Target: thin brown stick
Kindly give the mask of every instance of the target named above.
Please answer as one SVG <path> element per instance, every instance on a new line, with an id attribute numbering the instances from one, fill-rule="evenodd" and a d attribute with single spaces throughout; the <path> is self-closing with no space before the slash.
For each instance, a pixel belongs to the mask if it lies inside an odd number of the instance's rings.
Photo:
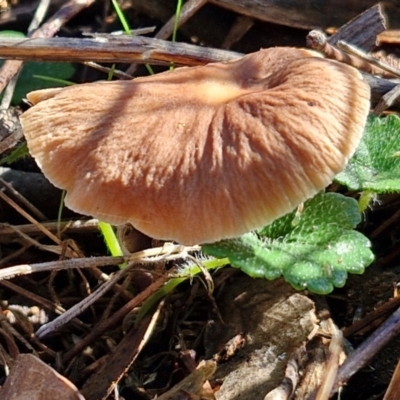
<path id="1" fill-rule="evenodd" d="M 389 386 L 387 390 L 383 399 L 384 400 L 398 400 L 400 397 L 400 360 L 399 360 L 396 366 L 396 368 L 391 379 Z"/>
<path id="2" fill-rule="evenodd" d="M 400 210 L 397 210 L 395 213 L 383 221 L 378 227 L 373 230 L 369 236 L 370 239 L 374 239 L 376 238 L 383 233 L 394 224 L 397 224 L 400 217 Z"/>
<path id="3" fill-rule="evenodd" d="M 380 75 L 383 71 L 379 68 L 377 68 L 369 63 L 354 56 L 346 53 L 328 43 L 326 35 L 322 32 L 317 30 L 313 30 L 309 32 L 306 38 L 306 43 L 308 47 L 321 52 L 328 58 L 333 59 L 345 63 L 374 75 L 375 74 Z"/>
<path id="4" fill-rule="evenodd" d="M 183 24 L 201 8 L 208 0 L 189 0 L 182 8 L 179 16 L 179 20 L 177 26 L 178 28 Z M 174 29 L 176 16 L 170 18 L 155 36 L 156 39 L 168 39 L 172 34 Z M 134 63 L 126 70 L 126 74 L 133 75 L 136 70 L 137 64 L 138 63 Z"/>
<path id="5" fill-rule="evenodd" d="M 60 245 L 62 242 L 60 239 L 49 231 L 29 214 L 10 198 L 2 191 L 0 189 L 0 198 L 1 198 L 8 204 L 12 207 L 20 214 L 30 222 L 36 226 L 39 230 L 56 243 Z"/>
<path id="6" fill-rule="evenodd" d="M 139 36 L 116 36 L 110 35 L 106 37 L 86 38 L 81 39 L 75 38 L 63 38 L 59 37 L 46 39 L 42 38 L 34 39 L 2 38 L 0 42 L 0 58 L 37 61 L 54 61 L 77 62 L 89 61 L 109 63 L 113 63 L 117 61 L 121 63 L 149 63 L 161 65 L 170 65 L 171 61 L 178 65 L 187 65 L 192 66 L 205 64 L 218 61 L 229 61 L 242 56 L 242 54 L 230 51 L 216 49 L 181 43 L 174 43 L 162 40 Z"/>
<path id="7" fill-rule="evenodd" d="M 63 358 L 63 362 L 67 364 L 70 360 L 86 348 L 91 343 L 100 336 L 108 329 L 116 324 L 130 311 L 135 307 L 139 305 L 153 293 L 166 283 L 170 277 L 166 274 L 158 279 L 141 292 L 134 298 L 123 306 L 108 319 L 99 324 L 84 338 L 75 344 L 75 346 L 66 353 Z"/>
<path id="8" fill-rule="evenodd" d="M 51 252 L 56 254 L 60 256 L 74 257 L 77 255 L 74 253 L 69 249 L 66 251 L 62 245 L 50 245 L 42 244 L 33 238 L 20 232 L 18 232 L 18 228 L 11 226 L 12 229 L 15 229 L 15 231 L 22 239 L 22 243 L 25 248 L 27 244 L 28 245 L 35 246 L 39 249 L 45 251 Z M 4 260 L 0 260 L 0 265 L 4 264 Z"/>
<path id="9" fill-rule="evenodd" d="M 178 28 L 183 24 L 197 12 L 208 0 L 188 0 L 184 5 L 181 10 L 178 23 Z M 155 36 L 158 39 L 168 39 L 172 35 L 175 23 L 175 16 L 173 16 L 160 30 Z"/>
<path id="10" fill-rule="evenodd" d="M 2 185 L 22 204 L 39 220 L 47 220 L 47 217 L 38 209 L 22 195 L 16 190 L 14 188 L 11 184 L 5 181 L 4 179 L 0 178 L 0 184 Z"/>
<path id="11" fill-rule="evenodd" d="M 7 150 L 15 146 L 23 136 L 23 134 L 22 129 L 18 128 L 16 128 L 5 138 L 0 141 L 0 154 L 4 153 Z M 7 111 L 9 110 L 5 110 L 3 111 Z"/>
<path id="12" fill-rule="evenodd" d="M 8 331 L 24 345 L 24 346 L 35 354 L 37 354 L 36 351 L 29 342 L 25 339 L 21 333 L 16 330 L 9 322 L 6 318 L 4 314 L 2 309 L 0 307 L 0 327 Z M 16 348 L 17 352 L 19 351 Z"/>
<path id="13" fill-rule="evenodd" d="M 350 56 L 354 56 L 364 62 L 368 64 L 368 63 L 377 68 L 377 71 L 382 70 L 388 73 L 393 76 L 400 77 L 400 70 L 377 59 L 367 54 L 348 43 L 344 41 L 339 41 L 337 44 L 338 48 L 344 51 L 350 55 Z M 375 72 L 378 74 L 382 74 L 382 72 Z"/>
<path id="14" fill-rule="evenodd" d="M 43 21 L 50 5 L 50 0 L 40 0 L 39 4 L 35 12 L 32 20 L 28 28 L 28 36 L 31 36 L 35 30 L 39 28 L 40 24 L 42 24 Z"/>
<path id="15" fill-rule="evenodd" d="M 37 272 L 65 270 L 76 268 L 89 268 L 107 265 L 118 265 L 128 261 L 135 261 L 139 263 L 153 263 L 162 260 L 169 260 L 183 258 L 190 252 L 200 250 L 200 246 L 194 246 L 186 247 L 179 245 L 175 245 L 171 243 L 167 243 L 161 247 L 148 249 L 131 254 L 127 256 L 114 257 L 110 256 L 87 258 L 78 258 L 33 264 L 23 264 L 11 267 L 0 269 L 0 280 L 12 278 L 16 276 L 29 274 Z"/>
<path id="16" fill-rule="evenodd" d="M 108 291 L 109 291 L 114 284 L 116 284 L 119 279 L 121 279 L 122 275 L 127 273 L 127 268 L 117 272 L 111 279 L 103 284 L 95 291 L 78 303 L 73 306 L 55 319 L 41 326 L 35 334 L 40 339 L 44 338 L 70 321 L 75 318 L 84 311 L 101 297 Z"/>
<path id="17" fill-rule="evenodd" d="M 10 279 L 16 276 L 25 275 L 38 272 L 61 270 L 66 270 L 76 268 L 89 268 L 107 265 L 117 265 L 125 262 L 128 257 L 118 257 L 104 256 L 106 257 L 82 258 L 76 258 L 68 260 L 64 260 L 32 264 L 23 264 L 1 269 L 0 270 L 0 280 L 5 279 Z"/>
<path id="18" fill-rule="evenodd" d="M 335 386 L 331 395 L 337 392 L 342 385 L 346 384 L 349 379 L 358 371 L 366 365 L 388 342 L 400 333 L 400 307 L 384 323 L 354 351 L 340 368 L 336 379 Z"/>
<path id="19" fill-rule="evenodd" d="M 62 233 L 71 233 L 78 232 L 82 233 L 87 232 L 93 232 L 98 231 L 98 221 L 95 219 L 91 219 L 86 221 L 83 220 L 73 221 L 49 222 L 42 222 L 41 225 L 51 232 L 57 232 L 59 227 Z M 42 233 L 35 224 L 31 224 L 17 225 L 12 227 L 8 224 L 0 223 L 0 242 L 5 242 L 18 236 L 15 232 L 15 227 L 18 231 L 28 235 L 36 235 Z"/>
<path id="20" fill-rule="evenodd" d="M 32 302 L 39 305 L 50 313 L 55 313 L 60 315 L 65 312 L 65 309 L 59 305 L 52 302 L 43 297 L 29 291 L 7 280 L 1 280 L 0 285 L 9 289 Z"/>
<path id="21" fill-rule="evenodd" d="M 363 318 L 359 320 L 351 325 L 342 329 L 344 337 L 348 337 L 354 334 L 363 329 L 367 326 L 372 324 L 375 321 L 380 318 L 385 317 L 391 312 L 400 307 L 400 297 L 396 297 L 391 299 L 369 313 Z"/>

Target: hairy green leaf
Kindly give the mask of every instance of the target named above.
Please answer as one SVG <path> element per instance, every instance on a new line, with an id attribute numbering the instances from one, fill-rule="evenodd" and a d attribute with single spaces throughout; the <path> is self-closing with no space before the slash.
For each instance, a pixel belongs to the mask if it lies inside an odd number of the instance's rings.
<path id="1" fill-rule="evenodd" d="M 344 171 L 338 174 L 335 179 L 340 183 L 355 191 L 369 191 L 379 193 L 400 191 L 400 118 L 394 115 L 383 118 L 374 116 L 370 116 L 365 130 L 364 136 L 356 152 L 348 164 Z"/>
<path id="2" fill-rule="evenodd" d="M 345 284 L 348 273 L 362 274 L 364 270 L 373 260 L 373 254 L 370 249 L 370 242 L 364 235 L 353 230 L 360 221 L 357 203 L 354 199 L 335 193 L 321 193 L 304 204 L 304 209 L 300 216 L 293 212 L 279 219 L 256 233 L 249 233 L 235 239 L 221 241 L 216 243 L 204 245 L 203 251 L 216 257 L 228 257 L 232 265 L 239 268 L 252 277 L 263 277 L 269 279 L 275 279 L 282 276 L 296 289 L 308 289 L 316 293 L 325 294 L 331 292 L 334 287 L 341 287 Z"/>

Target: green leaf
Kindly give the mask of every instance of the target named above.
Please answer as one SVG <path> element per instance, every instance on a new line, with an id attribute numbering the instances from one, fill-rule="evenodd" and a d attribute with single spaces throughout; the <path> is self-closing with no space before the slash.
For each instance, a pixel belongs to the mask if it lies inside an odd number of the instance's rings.
<path id="1" fill-rule="evenodd" d="M 41 89 L 64 86 L 66 82 L 59 82 L 62 81 L 69 80 L 73 75 L 75 70 L 71 63 L 52 62 L 52 63 L 48 62 L 25 62 L 19 77 L 17 83 L 12 102 L 15 106 L 21 103 L 23 98 L 31 91 Z M 47 79 L 36 78 L 37 75 L 47 76 Z"/>
<path id="2" fill-rule="evenodd" d="M 1 31 L 0 32 L 0 37 L 17 38 L 23 38 L 27 36 L 23 33 L 23 32 L 11 30 L 3 30 Z"/>
<path id="3" fill-rule="evenodd" d="M 228 257 L 232 265 L 239 268 L 252 277 L 263 277 L 269 279 L 275 279 L 282 276 L 296 289 L 308 289 L 313 292 L 323 294 L 331 292 L 334 287 L 341 287 L 345 284 L 348 273 L 362 274 L 364 270 L 373 260 L 374 256 L 370 249 L 370 242 L 364 235 L 353 230 L 360 221 L 357 202 L 353 199 L 336 193 L 321 193 L 304 204 L 304 210 L 299 217 L 293 212 L 279 219 L 256 233 L 249 233 L 235 239 L 221 241 L 216 243 L 204 245 L 202 251 L 216 257 Z M 295 217 L 298 222 L 293 224 Z"/>
<path id="4" fill-rule="evenodd" d="M 28 156 L 30 154 L 29 153 L 26 142 L 23 142 L 15 148 L 14 148 L 10 154 L 4 157 L 0 160 L 0 165 L 8 165 L 13 163 L 18 160 Z"/>
<path id="5" fill-rule="evenodd" d="M 378 193 L 389 192 L 396 192 L 400 191 L 400 118 L 394 115 L 383 118 L 374 116 L 370 116 L 365 130 L 364 136 L 356 152 L 348 164 L 344 171 L 338 174 L 335 179 L 340 183 L 355 191 L 369 191 Z"/>

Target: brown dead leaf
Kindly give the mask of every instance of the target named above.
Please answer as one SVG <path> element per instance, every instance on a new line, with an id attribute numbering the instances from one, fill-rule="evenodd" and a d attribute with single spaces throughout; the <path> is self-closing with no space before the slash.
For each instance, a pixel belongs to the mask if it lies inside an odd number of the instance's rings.
<path id="1" fill-rule="evenodd" d="M 0 398 L 7 400 L 85 400 L 83 396 L 79 393 L 77 388 L 68 380 L 38 358 L 30 354 L 19 354 L 4 385 L 0 390 Z"/>

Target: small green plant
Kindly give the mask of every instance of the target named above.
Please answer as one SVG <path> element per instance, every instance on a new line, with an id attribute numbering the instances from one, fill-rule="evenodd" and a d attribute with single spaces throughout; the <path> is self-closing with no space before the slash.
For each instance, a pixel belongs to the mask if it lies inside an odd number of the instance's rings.
<path id="1" fill-rule="evenodd" d="M 237 238 L 203 246 L 205 252 L 216 257 L 228 257 L 232 265 L 241 269 L 250 276 L 274 279 L 282 276 L 296 289 L 308 289 L 313 292 L 323 294 L 329 293 L 336 287 L 341 287 L 345 284 L 348 273 L 362 274 L 367 266 L 371 264 L 374 258 L 368 239 L 355 229 L 361 221 L 361 213 L 367 208 L 370 201 L 376 199 L 377 194 L 391 192 L 400 192 L 400 118 L 396 116 L 381 118 L 370 116 L 360 145 L 344 171 L 337 175 L 336 180 L 353 191 L 361 192 L 359 204 L 354 199 L 335 193 L 320 194 L 305 203 L 304 210 L 299 217 L 294 211 L 257 232 L 247 234 Z"/>
<path id="2" fill-rule="evenodd" d="M 177 3 L 176 9 L 175 16 L 174 26 L 172 36 L 172 42 L 175 42 L 176 40 L 179 22 L 180 17 L 182 8 L 183 2 L 182 0 L 178 0 Z"/>
<path id="3" fill-rule="evenodd" d="M 244 272 L 253 277 L 272 279 L 276 279 L 282 276 L 295 288 L 301 290 L 306 288 L 315 293 L 324 294 L 331 292 L 334 287 L 341 287 L 345 284 L 348 273 L 363 273 L 365 268 L 373 261 L 374 256 L 370 249 L 369 240 L 362 234 L 354 230 L 361 220 L 356 200 L 336 193 L 321 193 L 304 204 L 304 210 L 294 225 L 293 222 L 297 216 L 295 211 L 275 221 L 271 224 L 257 232 L 248 233 L 236 239 L 226 240 L 203 246 L 203 252 L 218 257 L 228 257 L 232 265 L 239 268 Z"/>

